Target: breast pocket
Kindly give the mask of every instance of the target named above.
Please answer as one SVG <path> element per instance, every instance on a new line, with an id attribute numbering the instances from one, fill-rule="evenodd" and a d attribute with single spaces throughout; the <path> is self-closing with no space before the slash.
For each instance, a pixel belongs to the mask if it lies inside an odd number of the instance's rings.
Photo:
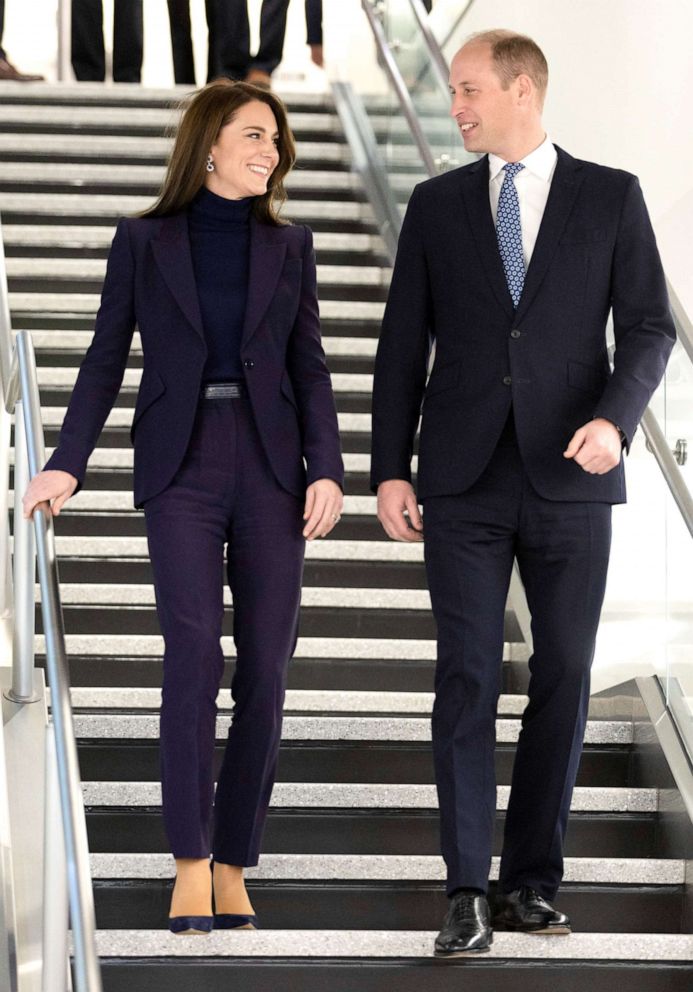
<path id="1" fill-rule="evenodd" d="M 607 240 L 607 234 L 605 229 L 584 227 L 575 227 L 566 229 L 560 239 L 560 243 L 566 245 L 583 245 L 596 244 Z"/>

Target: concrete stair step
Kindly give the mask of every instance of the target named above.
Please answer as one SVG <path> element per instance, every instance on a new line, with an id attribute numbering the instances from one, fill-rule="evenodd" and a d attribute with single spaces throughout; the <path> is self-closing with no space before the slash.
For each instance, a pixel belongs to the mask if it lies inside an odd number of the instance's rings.
<path id="1" fill-rule="evenodd" d="M 106 259 L 64 258 L 55 259 L 7 258 L 6 269 L 10 284 L 32 281 L 40 285 L 47 282 L 56 284 L 63 280 L 66 284 L 77 282 L 85 285 L 91 283 L 102 285 L 106 271 Z M 351 285 L 361 287 L 386 286 L 390 284 L 391 270 L 380 266 L 354 265 L 317 265 L 318 285 Z"/>
<path id="2" fill-rule="evenodd" d="M 3 224 L 3 238 L 8 261 L 12 256 L 12 251 L 19 247 L 37 249 L 59 249 L 63 251 L 89 250 L 100 250 L 106 253 L 110 246 L 115 230 L 115 225 L 75 225 Z M 363 253 L 376 252 L 380 254 L 384 251 L 384 244 L 378 235 L 366 233 L 346 233 L 324 231 L 314 232 L 314 244 L 317 252 L 340 252 Z"/>
<path id="3" fill-rule="evenodd" d="M 122 216 L 135 214 L 148 208 L 153 202 L 152 196 L 122 194 L 14 192 L 2 191 L 0 195 L 0 212 L 15 225 L 18 217 L 35 219 L 45 218 L 64 223 L 64 219 L 69 218 L 75 223 L 89 222 L 90 218 L 99 218 L 101 223 L 110 224 Z M 294 197 L 282 211 L 282 216 L 297 222 L 309 223 L 321 220 L 328 220 L 333 230 L 343 222 L 355 222 L 369 226 L 374 224 L 374 216 L 370 204 L 354 200 L 302 199 Z"/>
<path id="4" fill-rule="evenodd" d="M 271 807 L 285 809 L 352 809 L 438 810 L 436 785 L 416 784 L 295 783 L 277 782 L 274 787 L 270 803 Z M 573 793 L 571 813 L 656 813 L 659 808 L 657 789 L 576 787 Z M 159 807 L 161 803 L 161 787 L 159 782 L 140 782 L 91 781 L 81 783 L 85 806 L 92 808 L 121 807 Z M 497 791 L 497 811 L 507 810 L 510 790 L 508 786 L 498 786 Z"/>
<path id="5" fill-rule="evenodd" d="M 97 951 L 102 957 L 160 957 L 203 956 L 208 958 L 245 957 L 326 957 L 362 959 L 394 959 L 430 958 L 437 931 L 346 931 L 296 930 L 220 931 L 201 938 L 171 934 L 160 931 L 111 931 L 97 932 Z M 693 939 L 689 935 L 667 934 L 653 935 L 649 941 L 641 934 L 620 934 L 617 942 L 608 934 L 578 933 L 565 940 L 549 937 L 523 934 L 497 933 L 491 953 L 484 960 L 550 960 L 690 962 L 693 949 Z"/>
<path id="6" fill-rule="evenodd" d="M 446 880 L 445 864 L 440 856 L 412 855 L 314 855 L 270 854 L 261 856 L 259 865 L 245 870 L 246 879 L 253 882 L 309 881 L 360 882 L 438 882 Z M 686 859 L 612 858 L 565 858 L 563 882 L 574 884 L 680 886 L 686 881 Z M 175 861 L 169 853 L 147 854 L 98 853 L 90 856 L 91 872 L 94 880 L 172 879 L 175 875 Z M 497 882 L 500 858 L 493 857 L 488 879 Z"/>
<path id="7" fill-rule="evenodd" d="M 430 719 L 413 716 L 304 716 L 287 715 L 283 721 L 282 740 L 325 741 L 346 741 L 429 742 L 431 738 Z M 159 714 L 125 713 L 117 715 L 76 713 L 74 717 L 75 734 L 81 739 L 98 740 L 159 740 Z M 633 723 L 625 720 L 588 720 L 586 729 L 585 744 L 630 745 L 633 741 Z M 519 737 L 521 721 L 510 717 L 497 720 L 496 727 L 497 743 L 515 744 Z M 216 740 L 226 741 L 231 718 L 222 714 L 216 718 Z"/>

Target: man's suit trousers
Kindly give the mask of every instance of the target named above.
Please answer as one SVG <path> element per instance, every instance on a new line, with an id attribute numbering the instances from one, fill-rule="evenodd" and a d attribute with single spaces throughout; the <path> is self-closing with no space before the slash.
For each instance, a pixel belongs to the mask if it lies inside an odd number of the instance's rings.
<path id="1" fill-rule="evenodd" d="M 159 619 L 165 644 L 160 731 L 163 817 L 172 853 L 179 858 L 204 858 L 212 852 L 216 861 L 243 866 L 256 865 L 274 778 L 281 736 L 283 705 L 288 665 L 296 643 L 304 551 L 302 502 L 278 485 L 266 459 L 247 398 L 201 401 L 185 460 L 167 490 L 145 502 L 144 508 Z M 216 699 L 224 669 L 222 645 L 224 545 L 227 541 L 227 575 L 233 598 L 233 635 L 236 648 L 236 667 L 232 682 L 233 716 L 214 795 Z"/>
<path id="2" fill-rule="evenodd" d="M 106 68 L 103 29 L 103 0 L 72 0 L 71 59 L 76 78 L 80 81 L 104 81 Z M 143 0 L 114 0 L 113 51 L 113 78 L 115 82 L 140 83 L 143 57 Z"/>
<path id="3" fill-rule="evenodd" d="M 563 844 L 589 704 L 590 669 L 606 581 L 611 531 L 611 505 L 601 503 L 549 501 L 540 497 L 527 480 L 511 419 L 481 479 L 461 495 L 428 498 L 424 502 L 425 558 L 432 605 L 437 625 L 438 648 L 432 728 L 435 767 L 441 819 L 441 847 L 448 871 L 448 894 L 461 887 L 487 888 L 496 819 L 496 787 L 494 761 L 497 704 L 500 691 L 505 607 L 513 560 L 517 557 L 532 617 L 534 649 L 530 663 L 529 703 L 525 711 L 515 759 L 500 870 L 499 889 L 505 893 L 527 884 L 549 899 L 554 897 L 563 873 Z"/>

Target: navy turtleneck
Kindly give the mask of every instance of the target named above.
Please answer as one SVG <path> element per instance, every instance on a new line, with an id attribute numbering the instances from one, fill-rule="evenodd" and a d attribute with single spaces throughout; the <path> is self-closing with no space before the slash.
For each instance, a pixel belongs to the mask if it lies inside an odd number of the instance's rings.
<path id="1" fill-rule="evenodd" d="M 203 382 L 217 382 L 243 378 L 240 350 L 248 288 L 251 197 L 235 200 L 224 198 L 202 187 L 190 205 L 188 212 L 189 232 L 193 265 L 203 326 L 208 350 L 208 354 L 203 373 Z"/>

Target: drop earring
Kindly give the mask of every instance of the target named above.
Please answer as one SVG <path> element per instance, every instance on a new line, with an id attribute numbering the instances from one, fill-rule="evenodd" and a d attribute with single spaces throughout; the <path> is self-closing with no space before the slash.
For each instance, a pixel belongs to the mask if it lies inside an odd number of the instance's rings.
<path id="1" fill-rule="evenodd" d="M 206 165 L 206 172 L 210 173 L 214 172 L 214 164 L 213 159 L 211 153 L 207 156 Z"/>

